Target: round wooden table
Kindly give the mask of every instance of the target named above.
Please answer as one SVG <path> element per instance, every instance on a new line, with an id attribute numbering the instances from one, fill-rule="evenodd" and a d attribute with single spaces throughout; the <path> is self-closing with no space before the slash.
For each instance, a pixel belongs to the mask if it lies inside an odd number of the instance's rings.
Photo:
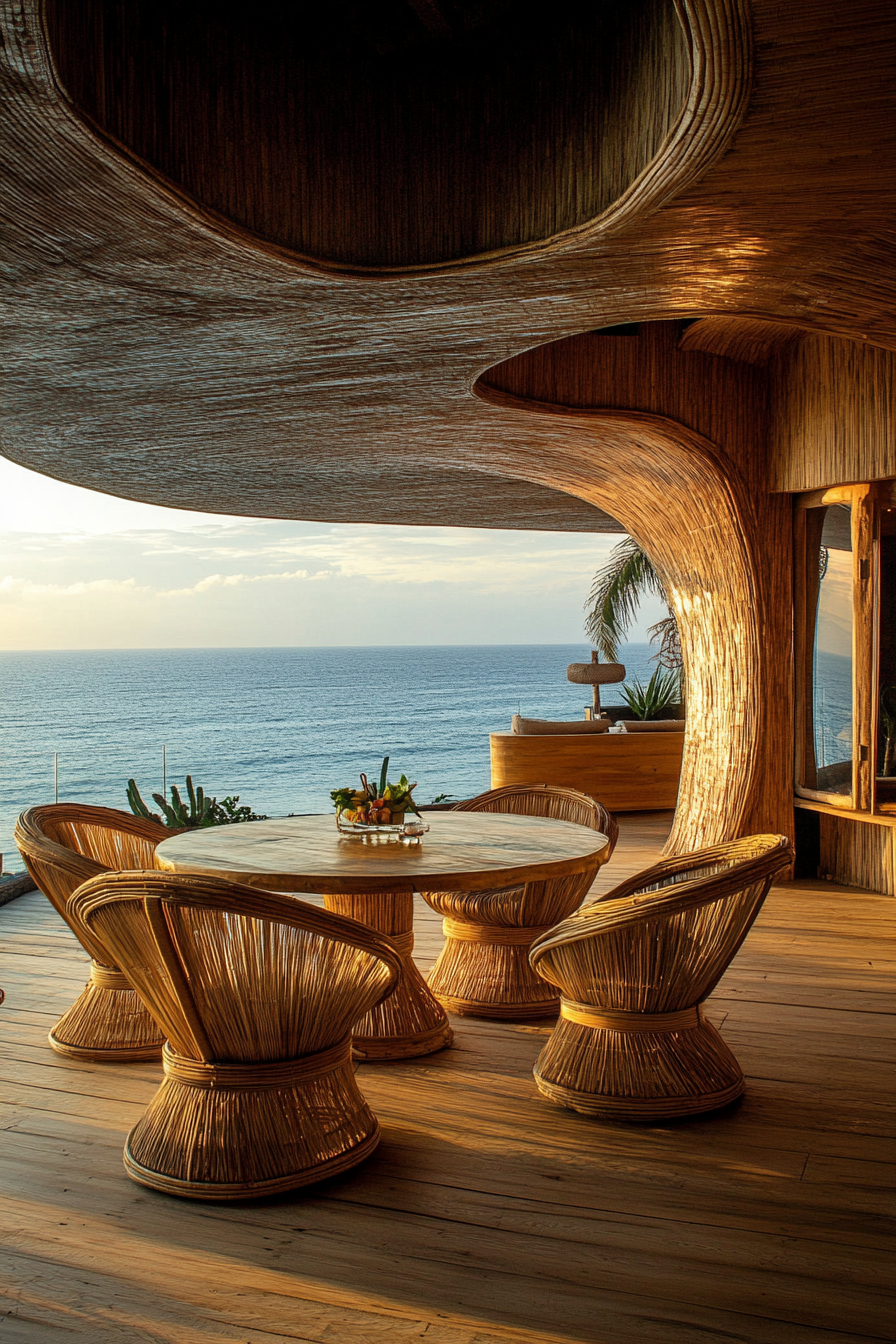
<path id="1" fill-rule="evenodd" d="M 358 1024 L 354 1037 L 355 1052 L 364 1059 L 397 1059 L 426 1054 L 450 1045 L 453 1035 L 444 1009 L 432 995 L 413 961 L 413 891 L 494 889 L 597 870 L 606 857 L 608 837 L 589 828 L 557 820 L 508 814 L 447 812 L 426 814 L 431 829 L 417 845 L 339 834 L 333 816 L 304 816 L 187 831 L 162 842 L 156 850 L 157 865 L 164 870 L 217 876 L 267 890 L 322 893 L 328 910 L 365 922 L 394 939 L 405 961 L 405 979 L 393 995 Z"/>

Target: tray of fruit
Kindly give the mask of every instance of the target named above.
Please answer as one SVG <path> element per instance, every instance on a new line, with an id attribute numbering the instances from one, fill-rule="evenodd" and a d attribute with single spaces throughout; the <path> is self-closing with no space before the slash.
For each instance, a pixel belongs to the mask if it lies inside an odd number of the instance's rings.
<path id="1" fill-rule="evenodd" d="M 361 788 L 347 787 L 333 790 L 330 795 L 335 807 L 337 828 L 345 834 L 397 836 L 408 838 L 417 838 L 430 829 L 420 818 L 412 795 L 417 783 L 411 784 L 403 774 L 397 783 L 389 783 L 387 777 L 389 757 L 385 756 L 383 760 L 378 783 L 371 783 L 365 773 L 360 774 Z"/>

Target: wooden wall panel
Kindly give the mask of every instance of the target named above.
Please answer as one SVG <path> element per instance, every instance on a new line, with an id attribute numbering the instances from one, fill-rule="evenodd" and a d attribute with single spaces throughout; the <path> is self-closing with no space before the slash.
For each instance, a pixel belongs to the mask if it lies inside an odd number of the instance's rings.
<path id="1" fill-rule="evenodd" d="M 795 492 L 849 482 L 896 477 L 896 354 L 890 351 L 828 336 L 809 334 L 776 355 L 769 366 L 771 385 L 771 478 L 773 489 Z"/>
<path id="2" fill-rule="evenodd" d="M 887 826 L 828 815 L 820 815 L 820 874 L 850 885 L 861 887 L 892 896 L 896 895 L 896 827 Z"/>
<path id="3" fill-rule="evenodd" d="M 767 408 L 767 377 L 764 369 L 681 347 L 682 324 L 673 322 L 640 323 L 636 335 L 609 335 L 593 332 L 540 346 L 485 372 L 480 383 L 517 397 L 583 409 L 622 408 L 663 415 L 682 423 L 716 444 L 760 490 L 767 488 L 766 464 Z"/>

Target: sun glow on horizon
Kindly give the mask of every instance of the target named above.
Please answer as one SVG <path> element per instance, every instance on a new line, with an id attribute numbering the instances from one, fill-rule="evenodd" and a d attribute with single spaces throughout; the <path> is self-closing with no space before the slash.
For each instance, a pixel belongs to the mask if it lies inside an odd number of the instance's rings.
<path id="1" fill-rule="evenodd" d="M 607 535 L 364 524 L 328 524 L 194 513 L 123 500 L 56 481 L 0 458 L 0 608 L 4 649 L 46 649 L 540 643 L 583 643 L 582 606 L 593 576 L 619 538 Z M 658 603 L 645 604 L 632 639 L 646 638 L 646 628 L 664 613 Z"/>

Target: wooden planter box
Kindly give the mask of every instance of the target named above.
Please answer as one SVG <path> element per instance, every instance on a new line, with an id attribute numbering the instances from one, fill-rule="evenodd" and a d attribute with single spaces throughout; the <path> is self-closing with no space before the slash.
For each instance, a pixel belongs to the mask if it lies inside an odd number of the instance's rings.
<path id="1" fill-rule="evenodd" d="M 670 808 L 676 805 L 685 733 L 670 732 L 618 734 L 528 735 L 501 732 L 491 734 L 491 783 L 493 788 L 514 784 L 540 783 L 577 789 L 595 798 L 611 811 L 645 811 Z"/>

